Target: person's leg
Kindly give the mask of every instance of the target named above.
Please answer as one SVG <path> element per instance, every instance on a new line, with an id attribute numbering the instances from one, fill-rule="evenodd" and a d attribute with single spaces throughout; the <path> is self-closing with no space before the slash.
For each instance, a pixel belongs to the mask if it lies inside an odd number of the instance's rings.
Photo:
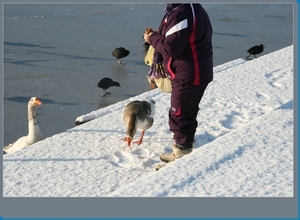
<path id="1" fill-rule="evenodd" d="M 171 107 L 169 111 L 169 121 L 170 129 L 174 135 L 174 142 L 172 145 L 173 152 L 169 154 L 160 154 L 161 161 L 168 162 L 172 161 L 192 152 L 194 141 L 194 136 L 196 131 L 197 125 L 197 116 L 199 109 L 199 104 L 206 88 L 208 84 L 201 84 L 200 86 L 188 85 L 183 86 L 179 84 L 172 85 Z"/>
<path id="2" fill-rule="evenodd" d="M 198 86 L 190 85 L 185 85 L 183 86 L 179 84 L 175 84 L 172 89 L 171 102 L 171 107 L 169 111 L 169 123 L 170 129 L 174 134 L 174 139 L 176 144 L 181 145 L 185 147 L 188 147 L 192 145 L 194 141 L 194 135 L 196 131 L 197 125 L 198 123 L 196 118 L 199 110 L 199 104 L 206 88 L 208 84 L 202 84 Z"/>

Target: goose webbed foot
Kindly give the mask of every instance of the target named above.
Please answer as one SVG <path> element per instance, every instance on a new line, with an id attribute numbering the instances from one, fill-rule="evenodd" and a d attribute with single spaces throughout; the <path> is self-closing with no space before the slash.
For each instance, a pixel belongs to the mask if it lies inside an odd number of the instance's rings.
<path id="1" fill-rule="evenodd" d="M 132 139 L 131 137 L 127 136 L 121 139 L 122 140 L 127 142 L 127 146 L 130 147 L 130 146 Z"/>
<path id="2" fill-rule="evenodd" d="M 134 143 L 138 145 L 142 144 L 142 139 L 138 139 L 140 140 L 131 141 Z"/>
<path id="3" fill-rule="evenodd" d="M 142 144 L 143 137 L 145 132 L 146 131 L 142 130 L 141 136 L 139 140 L 136 140 L 132 142 L 135 143 L 139 145 Z"/>

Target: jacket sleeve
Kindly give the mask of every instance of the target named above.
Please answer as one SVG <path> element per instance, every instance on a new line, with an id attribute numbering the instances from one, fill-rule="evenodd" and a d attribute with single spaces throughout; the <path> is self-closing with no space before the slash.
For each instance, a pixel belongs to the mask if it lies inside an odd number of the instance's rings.
<path id="1" fill-rule="evenodd" d="M 191 16 L 188 15 L 188 13 L 182 13 L 184 12 L 178 14 L 174 13 L 168 19 L 164 33 L 159 34 L 159 33 L 150 36 L 149 40 L 152 46 L 160 53 L 165 56 L 174 57 L 174 58 L 179 57 L 183 54 L 185 49 L 189 43 L 189 39 L 193 28 L 192 27 L 193 23 Z"/>

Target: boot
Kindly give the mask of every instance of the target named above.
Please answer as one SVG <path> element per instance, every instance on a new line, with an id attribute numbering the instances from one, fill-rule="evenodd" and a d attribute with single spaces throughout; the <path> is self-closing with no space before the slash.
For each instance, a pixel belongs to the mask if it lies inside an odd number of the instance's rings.
<path id="1" fill-rule="evenodd" d="M 184 156 L 192 152 L 193 148 L 193 144 L 190 148 L 184 148 L 183 146 L 173 143 L 172 146 L 173 152 L 169 153 L 164 153 L 160 155 L 160 160 L 166 163 L 171 162 Z M 185 149 L 182 149 L 183 148 Z"/>

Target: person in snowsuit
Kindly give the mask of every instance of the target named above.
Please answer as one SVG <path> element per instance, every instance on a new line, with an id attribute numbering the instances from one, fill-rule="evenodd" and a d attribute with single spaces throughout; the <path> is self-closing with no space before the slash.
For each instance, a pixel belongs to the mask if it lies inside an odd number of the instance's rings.
<path id="1" fill-rule="evenodd" d="M 169 112 L 169 122 L 170 130 L 173 134 L 174 142 L 172 145 L 173 153 L 164 153 L 160 155 L 160 159 L 165 162 L 170 162 L 192 152 L 195 142 L 194 138 L 198 122 L 196 118 L 199 110 L 199 104 L 208 85 L 213 79 L 213 62 L 212 39 L 212 28 L 208 14 L 200 4 L 192 4 L 187 3 L 183 4 L 167 4 L 165 10 L 165 14 L 158 30 L 144 35 L 144 39 L 153 46 L 158 56 L 162 56 L 162 64 L 166 72 L 172 80 L 171 106 Z"/>

